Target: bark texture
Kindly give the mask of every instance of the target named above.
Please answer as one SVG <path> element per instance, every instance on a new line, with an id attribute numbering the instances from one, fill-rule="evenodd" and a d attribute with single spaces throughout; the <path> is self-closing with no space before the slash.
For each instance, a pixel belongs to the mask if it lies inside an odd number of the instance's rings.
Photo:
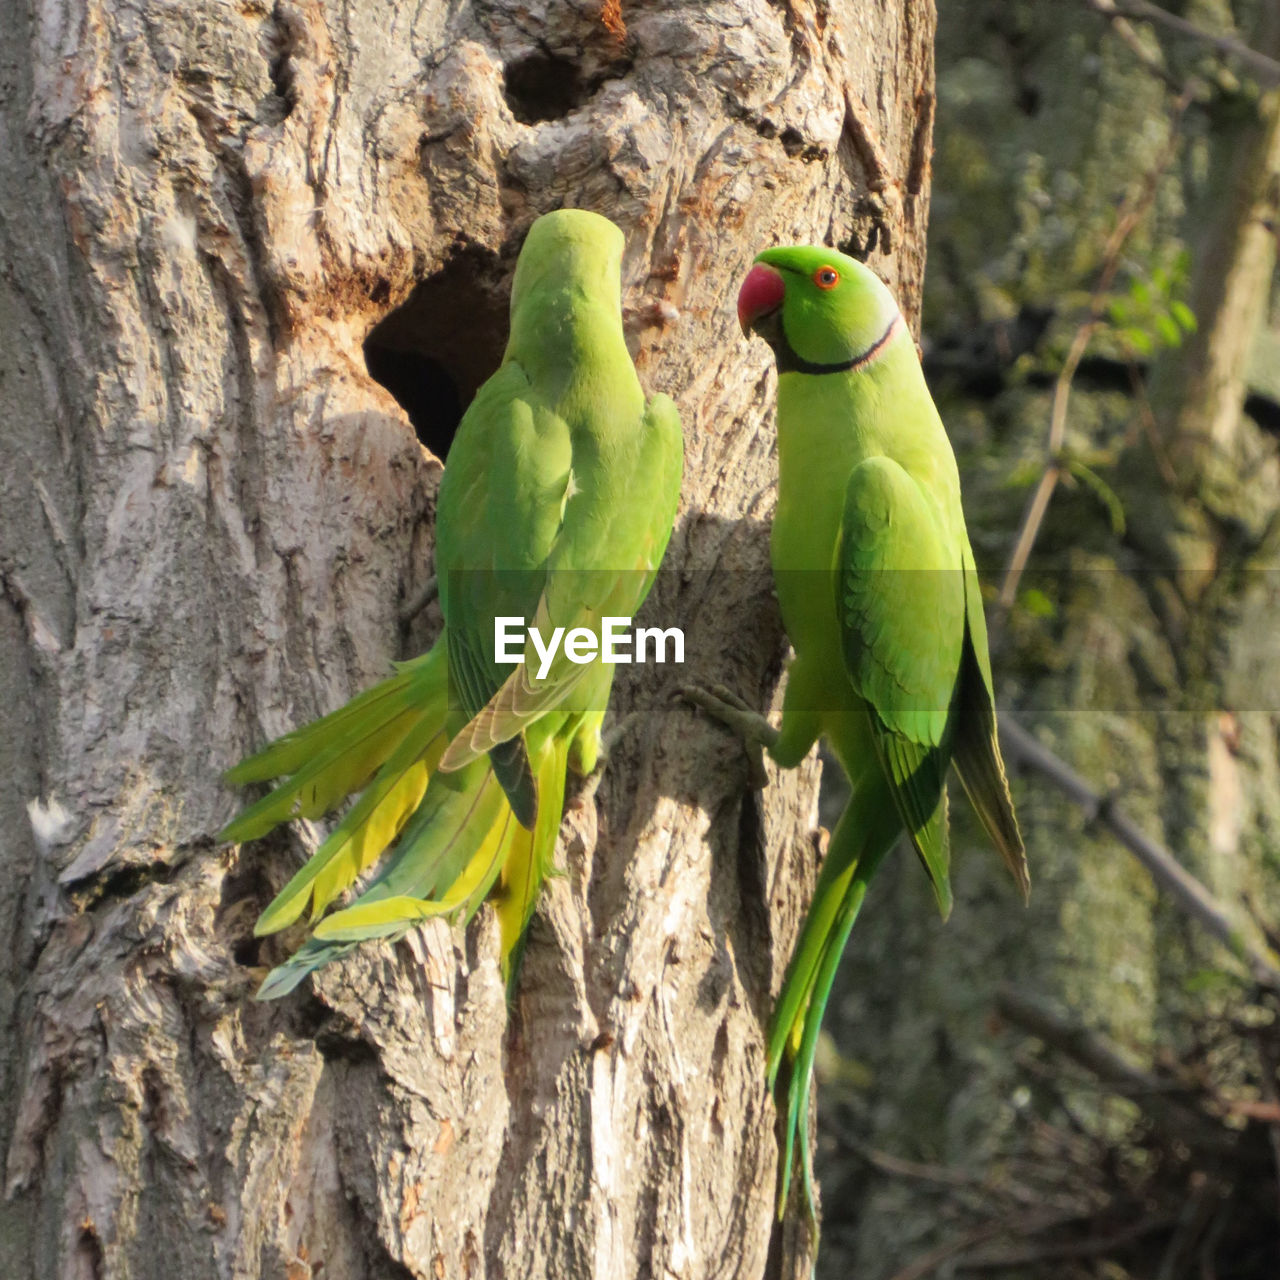
<path id="1" fill-rule="evenodd" d="M 804 1270 L 807 1239 L 773 1232 L 774 1112 L 763 1086 L 762 1028 L 813 876 L 816 764 L 755 797 L 737 744 L 673 700 L 678 682 L 723 680 L 765 702 L 779 673 L 782 639 L 764 568 L 773 476 L 771 361 L 736 335 L 731 297 L 754 252 L 772 241 L 821 240 L 869 253 L 915 314 L 920 288 L 931 132 L 933 8 L 930 0 L 703 3 L 544 0 L 409 3 L 0 0 L 0 299 L 4 464 L 0 471 L 0 921 L 11 944 L 0 964 L 1 1274 L 73 1280 L 158 1277 L 752 1277 Z M 678 398 L 688 441 L 682 519 L 647 615 L 686 627 L 688 665 L 619 679 L 614 719 L 635 710 L 601 785 L 570 808 L 554 878 L 535 917 L 516 1006 L 506 1011 L 487 912 L 465 934 L 437 922 L 396 947 L 368 946 L 287 1002 L 259 1007 L 248 998 L 277 951 L 252 939 L 254 917 L 318 836 L 304 827 L 246 849 L 218 850 L 211 837 L 235 807 L 217 772 L 263 740 L 335 706 L 434 635 L 431 611 L 402 626 L 398 613 L 430 574 L 436 459 L 469 395 L 500 359 L 513 257 L 532 217 L 567 202 L 607 213 L 628 235 L 624 300 L 641 380 Z"/>

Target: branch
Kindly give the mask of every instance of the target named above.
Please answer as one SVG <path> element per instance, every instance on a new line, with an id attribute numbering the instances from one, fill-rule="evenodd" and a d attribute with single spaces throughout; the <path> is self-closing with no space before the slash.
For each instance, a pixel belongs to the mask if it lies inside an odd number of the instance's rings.
<path id="1" fill-rule="evenodd" d="M 1047 1262 L 1075 1260 L 1109 1255 L 1136 1242 L 1146 1236 L 1167 1230 L 1177 1222 L 1173 1215 L 1155 1215 L 1141 1219 L 1137 1222 L 1106 1235 L 1091 1236 L 1079 1241 L 1050 1242 L 983 1255 L 974 1255 L 958 1259 L 956 1271 L 1001 1270 L 1035 1266 Z"/>
<path id="2" fill-rule="evenodd" d="M 1031 1234 L 1081 1220 L 1081 1214 L 1070 1213 L 1030 1216 L 1021 1220 L 988 1222 L 932 1249 L 895 1274 L 890 1280 L 923 1280 L 934 1273 L 946 1262 L 973 1247 L 1007 1234 L 1022 1235 Z"/>
<path id="3" fill-rule="evenodd" d="M 1002 985 L 996 993 L 996 1007 L 1000 1014 L 1032 1034 L 1049 1046 L 1065 1053 L 1114 1091 L 1135 1100 L 1180 1092 L 1180 1087 L 1175 1082 L 1163 1080 L 1128 1061 L 1103 1036 L 1084 1027 L 1068 1021 L 1044 1004 L 1008 985 Z"/>
<path id="4" fill-rule="evenodd" d="M 1063 473 L 1061 456 L 1065 435 L 1066 413 L 1071 387 L 1076 371 L 1099 322 L 1092 303 L 1090 317 L 1078 327 L 1067 356 L 1056 382 L 1052 405 L 1047 449 L 1048 461 L 1025 512 L 998 599 L 999 605 L 1007 612 L 1014 604 L 1018 585 L 1043 522 L 1050 500 Z"/>
<path id="5" fill-rule="evenodd" d="M 1149 52 L 1131 23 L 1107 0 L 1083 0 L 1086 7 L 1106 19 L 1114 33 L 1124 42 L 1142 66 L 1176 92 L 1180 92 L 1183 86 L 1165 65 L 1162 59 Z"/>
<path id="6" fill-rule="evenodd" d="M 1200 1153 L 1200 1159 L 1229 1157 L 1237 1151 L 1238 1137 L 1202 1107 L 1202 1095 L 1177 1082 L 1154 1075 L 1129 1061 L 1102 1034 L 1070 1021 L 1037 999 L 1006 984 L 997 989 L 995 1004 L 1000 1015 L 1036 1037 L 1047 1046 L 1078 1063 L 1112 1093 L 1130 1099 L 1166 1143 L 1183 1144 Z"/>
<path id="7" fill-rule="evenodd" d="M 1108 828 L 1143 865 L 1155 881 L 1190 916 L 1243 962 L 1258 985 L 1280 992 L 1280 965 L 1275 954 L 1247 939 L 1232 921 L 1226 908 L 1162 846 L 1144 833 L 1112 800 L 1093 789 L 1079 774 L 1019 725 L 1005 716 L 1001 721 L 1001 740 L 1011 757 L 1035 768 L 1082 808 L 1090 818 Z"/>
<path id="8" fill-rule="evenodd" d="M 1236 38 L 1207 31 L 1190 21 L 1172 13 L 1147 0 L 1124 0 L 1119 6 L 1112 0 L 1084 0 L 1090 8 L 1106 18 L 1132 18 L 1162 25 L 1178 34 L 1208 45 L 1221 54 L 1236 58 L 1250 68 L 1259 80 L 1269 85 L 1280 84 L 1280 62 L 1252 48 Z"/>
<path id="9" fill-rule="evenodd" d="M 1268 1123 L 1268 1138 L 1277 1175 L 1277 1192 L 1280 1193 L 1280 1087 L 1277 1082 L 1278 1063 L 1267 1038 L 1260 1028 L 1251 1028 L 1251 1035 L 1259 1057 L 1261 1090 L 1265 1099 L 1254 1104 L 1250 1118 L 1263 1119 Z M 1237 1111 L 1244 1107 L 1244 1099 L 1237 1103 Z M 1270 1108 L 1271 1114 L 1264 1117 L 1263 1108 Z"/>

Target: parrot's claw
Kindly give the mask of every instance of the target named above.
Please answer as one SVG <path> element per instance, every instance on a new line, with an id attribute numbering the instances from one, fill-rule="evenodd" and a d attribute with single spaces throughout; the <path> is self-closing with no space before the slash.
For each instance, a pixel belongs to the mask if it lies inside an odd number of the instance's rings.
<path id="1" fill-rule="evenodd" d="M 595 771 L 600 771 L 617 745 L 635 725 L 640 717 L 638 712 L 632 711 L 619 718 L 601 737 L 599 757 Z"/>
<path id="2" fill-rule="evenodd" d="M 764 749 L 774 747 L 780 732 L 742 699 L 721 684 L 709 691 L 696 686 L 683 686 L 680 691 L 683 697 L 726 725 L 742 739 L 748 760 L 750 782 L 754 790 L 763 790 L 767 784 L 768 778 L 764 762 Z"/>
<path id="3" fill-rule="evenodd" d="M 723 702 L 750 716 L 758 714 L 749 703 L 723 684 L 716 684 L 711 691 L 713 696 Z M 760 720 L 765 720 L 761 715 Z"/>
<path id="4" fill-rule="evenodd" d="M 593 767 L 583 775 L 583 783 L 571 802 L 571 808 L 582 809 L 593 800 L 603 778 L 610 756 L 619 743 L 634 726 L 639 719 L 639 712 L 630 712 L 618 719 L 599 739 L 598 750 Z"/>
<path id="5" fill-rule="evenodd" d="M 398 619 L 401 625 L 407 627 L 419 613 L 438 597 L 439 591 L 437 577 L 433 575 L 423 585 L 419 592 L 402 605 L 398 614 Z"/>

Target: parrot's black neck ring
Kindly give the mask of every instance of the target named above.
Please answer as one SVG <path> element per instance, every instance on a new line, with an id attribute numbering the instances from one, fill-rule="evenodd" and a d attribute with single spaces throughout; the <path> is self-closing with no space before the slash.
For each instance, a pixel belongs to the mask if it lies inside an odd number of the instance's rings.
<path id="1" fill-rule="evenodd" d="M 779 373 L 796 372 L 813 375 L 833 374 L 860 370 L 872 362 L 893 336 L 902 318 L 900 312 L 895 314 L 883 334 L 868 348 L 845 361 L 826 363 L 811 362 L 798 355 L 792 347 L 779 322 L 778 328 L 780 340 L 775 352 Z"/>

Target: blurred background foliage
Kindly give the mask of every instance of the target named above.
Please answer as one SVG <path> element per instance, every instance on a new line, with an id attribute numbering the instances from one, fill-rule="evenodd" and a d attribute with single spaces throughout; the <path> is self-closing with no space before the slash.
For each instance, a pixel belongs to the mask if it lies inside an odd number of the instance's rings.
<path id="1" fill-rule="evenodd" d="M 819 1275 L 911 1280 L 934 1275 L 1272 1280 L 1280 1274 L 1280 1034 L 1275 946 L 1280 928 L 1280 463 L 1280 297 L 1275 271 L 1280 163 L 1280 3 L 1274 0 L 1112 0 L 939 0 L 938 103 L 922 346 L 927 373 L 959 455 L 970 529 L 987 584 L 1001 708 L 1092 787 L 1097 802 L 1083 805 L 1025 763 L 1013 782 L 1032 863 L 1033 901 L 1025 911 L 960 799 L 952 806 L 957 909 L 940 928 L 924 876 L 905 853 L 885 867 L 846 953 L 820 1068 L 819 1166 L 825 1199 Z M 1112 829 L 1120 812 L 1200 882 L 1208 908 L 1198 914 L 1130 854 Z M 1203 925 L 1210 910 L 1227 923 L 1218 937 Z"/>

